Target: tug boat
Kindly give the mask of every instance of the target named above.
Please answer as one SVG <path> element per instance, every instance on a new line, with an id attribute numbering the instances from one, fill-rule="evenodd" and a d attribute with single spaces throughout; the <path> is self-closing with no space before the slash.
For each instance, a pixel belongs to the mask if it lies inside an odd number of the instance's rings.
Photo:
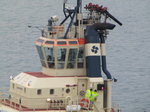
<path id="1" fill-rule="evenodd" d="M 72 7 L 68 6 L 68 2 L 69 1 L 65 0 L 63 4 L 63 12 L 65 16 L 64 20 L 58 23 L 59 19 L 57 16 L 53 16 L 48 20 L 48 24 L 41 31 L 41 36 L 35 42 L 36 47 L 39 55 L 42 68 L 42 72 L 23 72 L 14 77 L 10 77 L 10 84 L 9 91 L 6 95 L 5 92 L 0 92 L 0 112 L 73 112 L 120 112 L 120 109 L 112 106 L 111 92 L 112 86 L 112 82 L 116 81 L 111 75 L 109 71 L 107 70 L 106 59 L 105 41 L 108 34 L 108 30 L 113 30 L 116 25 L 107 22 L 108 17 L 113 20 L 120 25 L 122 25 L 122 23 L 109 13 L 106 7 L 100 6 L 97 4 L 89 3 L 84 7 L 85 13 L 82 12 L 82 0 L 77 0 L 76 6 Z M 86 97 L 87 90 L 95 90 L 96 94 L 98 94 L 94 101 L 92 101 Z M 67 27 L 65 23 L 68 20 L 71 20 Z M 102 78 L 102 74 L 106 74 L 106 78 Z"/>

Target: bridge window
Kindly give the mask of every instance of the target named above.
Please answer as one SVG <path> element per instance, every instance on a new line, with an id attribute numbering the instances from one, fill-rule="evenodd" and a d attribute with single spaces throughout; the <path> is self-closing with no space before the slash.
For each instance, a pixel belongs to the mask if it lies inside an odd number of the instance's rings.
<path id="1" fill-rule="evenodd" d="M 45 50 L 46 58 L 49 68 L 54 68 L 55 66 L 55 60 L 53 48 L 45 47 L 44 50 Z"/>
<path id="2" fill-rule="evenodd" d="M 68 61 L 67 68 L 75 68 L 76 62 L 77 52 L 77 48 L 70 48 L 69 51 Z"/>
<path id="3" fill-rule="evenodd" d="M 69 41 L 69 44 L 77 44 L 77 41 Z"/>
<path id="4" fill-rule="evenodd" d="M 44 60 L 41 60 L 41 62 L 42 66 L 46 67 L 46 64 Z"/>
<path id="5" fill-rule="evenodd" d="M 41 62 L 42 66 L 46 66 L 44 59 L 44 58 L 41 46 L 36 46 L 38 52 Z"/>
<path id="6" fill-rule="evenodd" d="M 58 48 L 57 57 L 58 65 L 57 63 L 57 68 L 64 68 L 65 64 L 66 52 L 66 48 Z"/>
<path id="7" fill-rule="evenodd" d="M 57 44 L 60 45 L 65 45 L 66 43 L 66 41 L 58 41 Z"/>
<path id="8" fill-rule="evenodd" d="M 46 41 L 45 44 L 54 44 L 54 41 Z"/>
<path id="9" fill-rule="evenodd" d="M 42 51 L 41 46 L 36 46 L 41 60 L 44 60 L 44 57 Z"/>
<path id="10" fill-rule="evenodd" d="M 79 48 L 78 58 L 78 62 L 77 67 L 79 68 L 83 68 L 84 66 L 84 56 L 83 58 L 84 54 L 84 51 L 82 47 Z"/>

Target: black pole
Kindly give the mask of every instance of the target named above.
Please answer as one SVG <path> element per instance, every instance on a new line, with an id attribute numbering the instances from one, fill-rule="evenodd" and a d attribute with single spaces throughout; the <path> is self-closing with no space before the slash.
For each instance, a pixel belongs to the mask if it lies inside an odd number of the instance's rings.
<path id="1" fill-rule="evenodd" d="M 106 59 L 106 55 L 104 54 L 102 54 L 102 69 L 105 74 L 106 75 L 108 79 L 112 79 L 112 77 L 110 73 L 107 69 Z M 105 42 L 105 39 L 103 35 L 104 34 L 99 34 L 100 36 L 101 41 L 101 45 L 103 44 L 104 46 Z M 103 46 L 101 46 L 101 47 L 102 47 Z M 105 50 L 105 49 L 104 48 L 104 50 Z"/>
<path id="2" fill-rule="evenodd" d="M 67 16 L 66 17 L 60 24 L 61 26 L 70 16 L 72 20 L 71 14 L 73 13 L 71 13 Z"/>
<path id="3" fill-rule="evenodd" d="M 82 6 L 81 8 L 82 4 L 82 0 L 77 0 L 77 13 L 75 14 L 81 13 L 81 10 Z M 76 15 L 76 26 L 78 26 L 78 20 Z"/>
<path id="4" fill-rule="evenodd" d="M 78 9 L 77 7 L 77 13 L 81 12 L 80 11 L 80 1 L 82 0 L 77 0 L 77 5 Z"/>
<path id="5" fill-rule="evenodd" d="M 113 16 L 106 10 L 105 12 L 107 16 L 111 18 L 112 19 L 121 26 L 122 26 L 122 23 L 117 19 Z"/>
<path id="6" fill-rule="evenodd" d="M 66 2 L 64 0 L 63 7 L 63 11 L 66 18 L 65 7 Z"/>
<path id="7" fill-rule="evenodd" d="M 71 20 L 68 27 L 64 36 L 65 40 L 67 37 L 67 35 L 69 31 L 69 29 L 73 23 L 74 18 L 76 14 L 76 9 L 75 7 L 75 11 Z"/>

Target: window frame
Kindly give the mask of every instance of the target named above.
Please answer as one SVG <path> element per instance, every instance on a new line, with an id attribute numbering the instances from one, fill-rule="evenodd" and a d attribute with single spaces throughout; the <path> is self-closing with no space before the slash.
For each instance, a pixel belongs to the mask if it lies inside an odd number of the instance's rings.
<path id="1" fill-rule="evenodd" d="M 36 95 L 41 95 L 42 93 L 42 89 L 37 89 L 36 93 L 38 94 Z"/>
<path id="2" fill-rule="evenodd" d="M 68 54 L 68 48 L 67 47 L 69 46 L 62 46 L 64 47 L 60 46 L 57 46 L 56 50 L 55 48 L 56 53 L 55 51 L 56 60 L 55 58 L 56 64 L 56 69 L 61 69 L 59 70 L 63 69 L 66 69 L 66 66 Z M 58 49 L 66 49 L 65 60 L 63 61 L 58 61 Z M 62 68 L 58 68 L 58 64 L 61 64 L 59 63 L 64 63 L 64 67 Z"/>
<path id="3" fill-rule="evenodd" d="M 66 64 L 66 68 L 69 69 L 76 69 L 77 67 L 77 63 L 78 55 L 79 47 L 69 47 L 68 50 L 67 60 Z M 74 62 L 75 63 L 74 67 L 70 68 L 68 66 L 69 61 L 69 57 L 70 49 L 76 49 L 77 50 Z M 72 62 L 73 62 L 73 61 L 72 60 Z"/>
<path id="4" fill-rule="evenodd" d="M 50 89 L 49 92 L 50 95 L 54 95 L 55 91 L 55 89 Z"/>
<path id="5" fill-rule="evenodd" d="M 43 51 L 43 47 L 44 46 L 36 45 L 36 47 L 40 60 L 42 66 L 46 67 L 47 66 L 45 58 L 45 53 Z M 39 48 L 40 48 L 40 49 L 39 50 Z"/>
<path id="6" fill-rule="evenodd" d="M 55 54 L 55 50 L 54 47 L 48 46 L 49 47 L 45 46 L 43 47 L 45 58 L 45 60 L 48 68 L 50 69 L 54 69 L 56 66 L 55 60 L 56 60 Z M 45 49 L 52 49 L 52 55 L 51 55 L 47 54 L 48 51 Z M 48 57 L 46 56 L 49 56 L 47 55 L 52 56 L 52 59 L 54 60 L 48 60 Z M 49 63 L 50 65 L 50 63 L 54 65 L 51 67 L 50 67 Z"/>
<path id="7" fill-rule="evenodd" d="M 77 68 L 79 69 L 83 69 L 85 66 L 85 57 L 84 59 L 85 55 L 84 47 L 82 46 L 80 46 L 78 50 L 77 63 Z M 79 67 L 80 61 L 79 63 L 79 59 L 82 59 L 84 61 L 80 63 L 84 64 L 83 65 L 83 67 Z M 82 56 L 82 58 L 79 57 L 80 53 L 80 49 L 81 50 L 83 51 Z"/>

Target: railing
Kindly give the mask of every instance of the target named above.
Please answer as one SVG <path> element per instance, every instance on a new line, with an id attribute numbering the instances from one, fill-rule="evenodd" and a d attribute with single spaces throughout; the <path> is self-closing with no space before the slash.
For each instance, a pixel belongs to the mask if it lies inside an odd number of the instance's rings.
<path id="1" fill-rule="evenodd" d="M 76 108 L 83 103 L 85 102 L 80 102 L 81 99 L 77 98 L 67 97 L 57 97 L 41 98 L 26 98 L 14 97 L 10 96 L 8 92 L 8 88 L 4 88 L 6 89 L 0 89 L 0 103 L 9 107 L 20 111 L 20 112 L 29 111 L 37 111 L 44 110 L 42 111 L 46 110 L 44 111 L 52 110 L 56 110 L 60 111 L 62 110 L 66 110 L 66 107 L 69 106 L 76 106 Z M 91 106 L 90 103 L 85 105 L 89 105 L 83 108 L 84 110 L 89 111 L 93 108 L 89 107 Z M 40 105 L 44 105 L 43 107 Z"/>
<path id="2" fill-rule="evenodd" d="M 1 100 L 1 99 L 5 98 L 9 98 L 9 93 L 8 95 L 9 88 L 0 88 L 0 102 Z"/>
<path id="3" fill-rule="evenodd" d="M 72 99 L 69 97 L 58 97 L 42 98 L 34 98 L 30 99 L 26 98 L 19 98 L 11 97 L 6 90 L 9 90 L 7 89 L 4 90 L 0 89 L 0 103 L 6 106 L 10 106 L 8 107 L 21 111 L 19 112 L 28 111 L 37 111 L 44 110 L 42 111 L 47 110 L 56 110 L 60 111 L 62 110 L 66 110 L 67 105 L 79 105 L 79 101 L 78 98 Z M 37 103 L 39 102 L 44 102 L 45 107 L 41 107 L 41 103 Z M 30 101 L 30 100 L 32 100 L 31 104 Z M 32 102 L 36 102 L 33 104 Z M 28 104 L 27 105 L 27 106 L 24 105 Z"/>
<path id="4" fill-rule="evenodd" d="M 48 26 L 44 28 L 44 30 L 43 35 L 48 38 L 52 38 L 55 39 L 59 38 L 63 38 L 65 34 L 65 31 L 63 27 L 61 26 L 51 26 L 53 27 Z M 67 36 L 67 37 L 72 38 L 75 36 L 75 30 L 72 28 L 70 28 L 69 32 Z"/>

